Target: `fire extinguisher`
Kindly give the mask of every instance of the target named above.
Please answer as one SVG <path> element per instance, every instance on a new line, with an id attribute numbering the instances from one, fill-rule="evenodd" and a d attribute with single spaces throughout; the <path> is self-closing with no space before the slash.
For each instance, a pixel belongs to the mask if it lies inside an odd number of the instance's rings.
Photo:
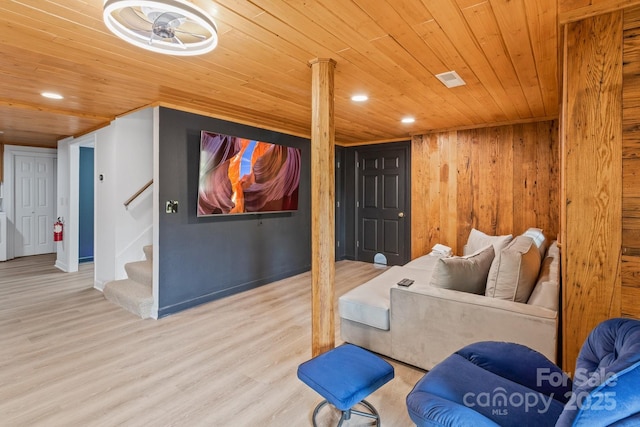
<path id="1" fill-rule="evenodd" d="M 59 216 L 53 226 L 54 236 L 54 242 L 58 242 L 63 240 L 63 228 L 64 222 Z"/>

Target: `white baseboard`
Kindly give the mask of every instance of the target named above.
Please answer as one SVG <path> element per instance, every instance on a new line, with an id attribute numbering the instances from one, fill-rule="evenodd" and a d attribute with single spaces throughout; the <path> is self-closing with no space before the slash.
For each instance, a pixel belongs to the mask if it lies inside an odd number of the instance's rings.
<path id="1" fill-rule="evenodd" d="M 54 265 L 54 266 L 64 272 L 69 272 L 69 268 L 67 264 L 57 259 Z"/>
<path id="2" fill-rule="evenodd" d="M 101 281 L 97 280 L 94 280 L 94 288 L 100 291 L 101 292 L 103 292 L 106 282 Z"/>
<path id="3" fill-rule="evenodd" d="M 158 320 L 158 301 L 157 297 L 155 298 L 154 299 L 154 303 L 151 309 L 151 318 L 157 320 Z"/>

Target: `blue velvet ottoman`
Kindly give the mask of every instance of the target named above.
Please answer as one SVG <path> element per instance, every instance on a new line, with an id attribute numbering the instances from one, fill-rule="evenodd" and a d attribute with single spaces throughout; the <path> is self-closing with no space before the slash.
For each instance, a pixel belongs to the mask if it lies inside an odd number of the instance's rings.
<path id="1" fill-rule="evenodd" d="M 351 344 L 344 344 L 301 364 L 298 368 L 297 374 L 299 379 L 325 398 L 315 409 L 313 413 L 313 425 L 317 426 L 316 417 L 321 408 L 329 403 L 342 412 L 338 427 L 353 414 L 375 419 L 378 426 L 380 425 L 380 416 L 374 407 L 363 399 L 394 378 L 394 368 L 387 362 L 370 352 Z M 358 411 L 352 408 L 359 403 L 371 412 Z"/>

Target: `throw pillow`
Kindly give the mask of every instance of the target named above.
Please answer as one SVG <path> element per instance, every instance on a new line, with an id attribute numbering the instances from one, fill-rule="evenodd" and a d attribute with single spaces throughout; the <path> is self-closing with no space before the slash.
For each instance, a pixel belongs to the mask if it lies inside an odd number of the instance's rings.
<path id="1" fill-rule="evenodd" d="M 494 250 L 493 245 L 488 245 L 476 253 L 466 256 L 459 257 L 439 258 L 435 267 L 431 279 L 430 284 L 437 287 L 471 293 L 480 294 L 484 293 L 489 270 L 494 257 Z"/>
<path id="2" fill-rule="evenodd" d="M 541 259 L 544 259 L 546 253 L 547 247 L 547 241 L 542 229 L 538 228 L 530 228 L 522 234 L 529 237 L 533 239 L 540 253 Z"/>
<path id="3" fill-rule="evenodd" d="M 485 295 L 490 297 L 526 303 L 536 282 L 541 263 L 539 251 L 532 238 L 522 235 L 517 237 L 506 247 L 500 253 L 489 271 Z"/>
<path id="4" fill-rule="evenodd" d="M 513 239 L 513 235 L 490 236 L 474 228 L 472 228 L 468 238 L 467 244 L 464 246 L 463 255 L 467 255 L 472 254 L 491 244 L 494 246 L 494 251 L 496 255 Z"/>

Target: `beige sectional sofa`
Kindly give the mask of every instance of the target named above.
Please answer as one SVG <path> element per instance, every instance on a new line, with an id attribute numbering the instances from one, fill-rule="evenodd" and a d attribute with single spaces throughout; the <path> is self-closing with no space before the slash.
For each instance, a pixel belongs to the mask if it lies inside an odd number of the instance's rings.
<path id="1" fill-rule="evenodd" d="M 463 257 L 443 258 L 426 254 L 403 266 L 393 266 L 380 275 L 339 297 L 339 309 L 341 320 L 341 335 L 343 340 L 406 363 L 428 370 L 460 348 L 474 342 L 487 340 L 516 342 L 538 350 L 552 361 L 556 362 L 560 276 L 560 256 L 556 241 L 548 246 L 540 229 L 531 229 L 521 236 L 487 236 L 473 229 Z M 414 283 L 407 288 L 396 285 L 403 278 L 413 279 Z"/>

